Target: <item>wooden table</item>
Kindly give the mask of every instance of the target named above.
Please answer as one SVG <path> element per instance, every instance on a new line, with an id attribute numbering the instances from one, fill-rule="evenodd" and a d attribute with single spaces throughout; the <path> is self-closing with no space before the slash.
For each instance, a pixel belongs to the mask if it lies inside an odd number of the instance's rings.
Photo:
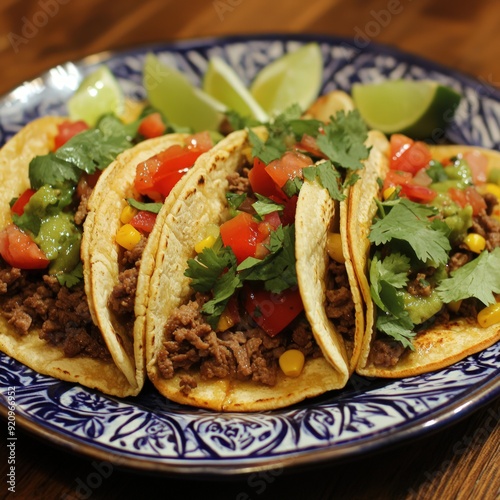
<path id="1" fill-rule="evenodd" d="M 315 33 L 355 37 L 359 41 L 386 43 L 468 73 L 489 84 L 500 86 L 500 60 L 498 29 L 500 25 L 500 11 L 496 0 L 469 2 L 422 0 L 322 0 L 306 2 L 295 0 L 216 0 L 210 1 L 194 0 L 182 4 L 171 0 L 118 1 L 88 0 L 3 0 L 0 6 L 0 94 L 56 64 L 105 50 L 124 48 L 145 43 L 217 35 L 266 33 Z M 47 442 L 40 442 L 24 431 L 19 431 L 17 445 L 16 493 L 12 498 L 48 499 L 73 498 L 185 498 L 262 499 L 275 498 L 308 499 L 314 498 L 399 499 L 455 498 L 494 499 L 500 494 L 500 428 L 499 424 L 500 403 L 497 399 L 470 416 L 433 435 L 347 463 L 330 464 L 291 474 L 254 476 L 232 481 L 194 481 L 183 478 L 152 477 L 116 470 L 92 490 L 78 489 L 94 471 L 92 461 L 54 448 Z M 3 445 L 0 452 L 1 495 L 6 492 L 7 456 Z"/>

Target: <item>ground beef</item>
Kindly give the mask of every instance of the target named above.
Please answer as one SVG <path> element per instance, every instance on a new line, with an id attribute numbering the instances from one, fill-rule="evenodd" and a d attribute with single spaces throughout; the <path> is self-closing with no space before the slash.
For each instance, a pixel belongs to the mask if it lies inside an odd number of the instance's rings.
<path id="1" fill-rule="evenodd" d="M 326 297 L 326 314 L 334 323 L 337 331 L 347 340 L 353 340 L 355 332 L 355 308 L 349 283 L 345 265 L 336 262 L 330 258 L 328 270 Z"/>
<path id="2" fill-rule="evenodd" d="M 120 260 L 120 266 L 121 270 L 118 277 L 118 281 L 111 293 L 108 301 L 108 305 L 113 312 L 122 317 L 123 321 L 132 323 L 134 319 L 134 310 L 137 282 L 141 258 L 148 238 L 144 235 L 136 246 L 131 250 L 124 251 Z"/>
<path id="3" fill-rule="evenodd" d="M 239 324 L 230 331 L 215 332 L 205 320 L 200 309 L 208 297 L 198 294 L 192 300 L 176 309 L 171 316 L 165 328 L 164 341 L 157 359 L 157 365 L 162 377 L 169 380 L 180 370 L 196 369 L 204 380 L 219 378 L 228 378 L 240 380 L 250 380 L 271 386 L 276 385 L 279 356 L 287 349 L 297 349 L 302 351 L 306 357 L 317 357 L 323 355 L 315 341 L 309 325 L 303 320 L 296 321 L 290 331 L 271 337 L 253 323 L 248 316 L 243 316 Z M 186 393 L 194 386 L 194 379 L 183 375 L 181 377 L 181 390 Z"/>
<path id="4" fill-rule="evenodd" d="M 250 184 L 248 177 L 248 169 L 244 168 L 242 173 L 236 172 L 229 174 L 227 178 L 229 183 L 228 190 L 233 193 L 238 194 L 247 194 L 251 191 Z"/>
<path id="5" fill-rule="evenodd" d="M 400 342 L 383 339 L 376 339 L 372 344 L 369 356 L 369 362 L 370 362 L 379 367 L 388 367 L 395 366 L 405 351 L 405 347 Z"/>
<path id="6" fill-rule="evenodd" d="M 86 175 L 83 175 L 80 179 L 76 189 L 76 199 L 80 202 L 74 216 L 75 223 L 78 225 L 82 225 L 88 213 L 88 202 L 92 192 L 93 188 L 88 184 Z"/>
<path id="7" fill-rule="evenodd" d="M 431 295 L 432 291 L 432 287 L 429 279 L 436 273 L 436 268 L 432 267 L 429 267 L 413 273 L 409 277 L 409 281 L 407 286 L 407 290 L 411 295 L 418 296 L 423 296 L 427 297 Z"/>
<path id="8" fill-rule="evenodd" d="M 486 249 L 490 251 L 497 247 L 500 247 L 500 222 L 496 219 L 484 213 L 482 213 L 475 217 L 473 223 L 473 231 L 478 233 L 485 237 L 486 241 Z"/>
<path id="9" fill-rule="evenodd" d="M 455 251 L 451 254 L 450 259 L 448 265 L 448 270 L 450 273 L 456 270 L 469 262 L 473 257 L 473 253 L 465 250 L 460 249 Z"/>
<path id="10" fill-rule="evenodd" d="M 68 358 L 80 355 L 88 357 L 109 360 L 110 356 L 100 332 L 92 321 L 84 288 L 82 283 L 70 289 L 60 285 L 56 277 L 23 271 L 3 266 L 0 270 L 0 303 L 1 313 L 20 335 L 25 335 L 34 328 L 38 329 L 40 338 L 55 346 L 61 347 Z"/>

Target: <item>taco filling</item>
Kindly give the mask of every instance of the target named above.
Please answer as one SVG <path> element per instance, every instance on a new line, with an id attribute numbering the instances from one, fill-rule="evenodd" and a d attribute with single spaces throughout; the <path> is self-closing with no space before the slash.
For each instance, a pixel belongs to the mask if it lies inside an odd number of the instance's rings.
<path id="1" fill-rule="evenodd" d="M 189 260 L 185 274 L 190 280 L 190 298 L 175 308 L 168 318 L 156 360 L 157 371 L 165 379 L 177 378 L 183 393 L 187 394 L 197 386 L 196 377 L 202 380 L 223 379 L 248 381 L 274 387 L 280 375 L 299 377 L 305 364 L 310 360 L 324 356 L 305 313 L 297 277 L 295 247 L 295 219 L 297 203 L 302 183 L 318 181 L 338 200 L 342 199 L 340 175 L 333 166 L 328 153 L 346 148 L 345 163 L 335 161 L 335 166 L 344 166 L 352 160 L 351 168 L 361 168 L 360 159 L 366 158 L 368 151 L 363 144 L 367 131 L 361 127 L 352 136 L 352 142 L 342 146 L 342 135 L 355 128 L 359 118 L 355 113 L 346 116 L 341 112 L 337 122 L 328 126 L 315 120 L 289 122 L 300 131 L 283 138 L 284 123 L 279 123 L 280 131 L 269 125 L 269 138 L 264 143 L 253 131 L 249 131 L 250 146 L 239 169 L 228 176 L 226 194 L 227 208 L 221 225 L 210 225 L 204 228 L 194 248 L 196 257 Z M 342 263 L 331 264 L 327 308 L 333 317 L 339 318 L 335 307 L 342 302 L 342 321 L 346 333 L 354 327 L 352 298 L 349 293 Z M 329 149 L 326 145 L 332 138 L 336 134 L 337 144 Z"/>
<path id="2" fill-rule="evenodd" d="M 185 135 L 183 142 L 171 145 L 147 159 L 137 164 L 132 194 L 127 199 L 127 203 L 121 212 L 120 217 L 121 225 L 116 234 L 116 242 L 120 247 L 121 251 L 119 255 L 119 275 L 108 300 L 108 308 L 115 313 L 131 335 L 135 318 L 134 311 L 137 284 L 141 260 L 149 236 L 155 226 L 156 220 L 165 200 L 169 195 L 176 184 L 193 166 L 198 157 L 213 147 L 213 139 L 207 131 L 192 135 Z"/>
<path id="3" fill-rule="evenodd" d="M 378 212 L 373 222 L 369 236 L 372 247 L 369 271 L 371 297 L 376 306 L 376 336 L 371 345 L 368 363 L 378 368 L 394 367 L 414 350 L 414 341 L 426 332 L 453 329 L 458 321 L 471 325 L 487 328 L 500 321 L 500 220 L 500 189 L 497 182 L 498 172 L 488 165 L 488 156 L 484 153 L 469 150 L 436 159 L 428 146 L 400 135 L 391 137 L 391 151 L 390 168 L 383 181 L 383 200 L 378 202 Z"/>
<path id="4" fill-rule="evenodd" d="M 0 267 L 0 301 L 1 313 L 18 334 L 25 335 L 33 329 L 38 329 L 40 338 L 52 345 L 61 347 L 68 358 L 79 355 L 106 360 L 110 359 L 110 354 L 97 327 L 93 323 L 83 282 L 83 272 L 80 249 L 88 200 L 102 170 L 110 164 L 119 153 L 132 146 L 136 125 L 125 126 L 115 116 L 107 115 L 102 118 L 94 129 L 81 122 L 62 121 L 59 125 L 52 152 L 32 159 L 29 166 L 30 187 L 11 201 L 11 222 L 0 233 L 0 253 L 2 260 Z"/>

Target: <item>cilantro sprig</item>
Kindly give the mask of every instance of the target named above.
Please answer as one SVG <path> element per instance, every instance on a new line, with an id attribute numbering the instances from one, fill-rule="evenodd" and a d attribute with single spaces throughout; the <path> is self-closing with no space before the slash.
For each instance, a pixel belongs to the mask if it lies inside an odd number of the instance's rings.
<path id="1" fill-rule="evenodd" d="M 276 231 L 271 232 L 268 248 L 271 252 L 264 259 L 248 258 L 238 265 L 234 253 L 230 247 L 224 246 L 220 237 L 211 248 L 206 248 L 195 258 L 188 260 L 188 267 L 185 272 L 185 276 L 191 278 L 191 286 L 196 291 L 204 293 L 211 292 L 212 298 L 204 304 L 202 311 L 207 317 L 208 322 L 214 329 L 229 300 L 238 289 L 242 287 L 245 281 L 261 281 L 265 289 L 273 293 L 279 293 L 297 284 L 297 278 L 295 268 L 294 237 L 294 225 L 289 226 L 279 226 Z"/>
<path id="2" fill-rule="evenodd" d="M 500 247 L 496 247 L 492 252 L 484 251 L 475 259 L 454 271 L 449 278 L 443 280 L 437 288 L 437 292 L 441 299 L 447 303 L 473 297 L 479 299 L 485 306 L 495 303 L 494 293 L 500 293 Z"/>
<path id="3" fill-rule="evenodd" d="M 131 135 L 133 129 L 122 124 L 118 118 L 113 115 L 105 115 L 99 122 L 96 128 L 84 131 L 74 136 L 54 152 L 41 156 L 37 156 L 30 162 L 29 169 L 30 184 L 33 189 L 38 189 L 44 185 L 49 185 L 55 188 L 63 187 L 69 183 L 77 184 L 83 172 L 92 174 L 97 170 L 102 170 L 114 160 L 119 153 L 132 146 Z"/>
<path id="4" fill-rule="evenodd" d="M 380 204 L 385 210 L 383 216 L 372 225 L 369 240 L 376 245 L 383 245 L 393 240 L 407 243 L 418 259 L 422 262 L 432 262 L 438 265 L 448 263 L 448 252 L 452 249 L 448 238 L 449 230 L 447 225 L 438 221 L 434 221 L 430 218 L 437 214 L 437 209 L 414 202 L 404 198 Z"/>

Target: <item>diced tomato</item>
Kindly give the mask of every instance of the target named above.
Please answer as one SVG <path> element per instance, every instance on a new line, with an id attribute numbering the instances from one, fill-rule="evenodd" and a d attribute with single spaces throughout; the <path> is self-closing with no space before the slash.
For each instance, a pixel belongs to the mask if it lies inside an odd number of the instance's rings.
<path id="1" fill-rule="evenodd" d="M 89 128 L 86 122 L 82 120 L 72 122 L 70 121 L 65 121 L 58 125 L 58 133 L 54 140 L 54 145 L 55 151 L 64 144 L 70 139 L 77 134 Z"/>
<path id="2" fill-rule="evenodd" d="M 464 190 L 456 188 L 450 188 L 448 191 L 450 196 L 456 203 L 462 207 L 464 207 L 467 205 L 471 205 L 473 210 L 473 215 L 478 215 L 482 211 L 486 209 L 486 204 L 483 197 L 481 195 L 474 187 L 468 187 Z"/>
<path id="3" fill-rule="evenodd" d="M 266 169 L 266 164 L 258 158 L 254 158 L 253 166 L 248 175 L 249 181 L 253 191 L 269 198 L 276 198 L 283 201 L 287 198 L 286 194 L 276 185 Z"/>
<path id="4" fill-rule="evenodd" d="M 390 187 L 402 186 L 412 182 L 412 175 L 408 172 L 402 172 L 394 170 L 389 170 L 386 175 L 384 179 L 383 188 L 385 190 Z"/>
<path id="5" fill-rule="evenodd" d="M 320 149 L 315 138 L 307 134 L 304 134 L 299 142 L 297 143 L 296 148 L 299 150 L 308 152 L 317 157 L 322 158 L 326 158 L 326 156 Z"/>
<path id="6" fill-rule="evenodd" d="M 145 210 L 141 210 L 130 220 L 130 224 L 136 229 L 146 233 L 150 233 L 153 229 L 154 225 L 156 221 L 157 214 Z"/>
<path id="7" fill-rule="evenodd" d="M 256 249 L 254 257 L 263 259 L 270 252 L 266 247 L 269 243 L 271 232 L 276 230 L 282 223 L 279 213 L 275 211 L 264 216 L 263 221 L 259 222 L 257 228 L 258 236 Z"/>
<path id="8" fill-rule="evenodd" d="M 420 141 L 415 141 L 401 134 L 393 134 L 390 141 L 391 147 L 391 157 L 390 168 L 394 170 L 409 172 L 413 175 L 419 170 L 428 166 L 432 158 L 431 152 L 426 144 Z"/>
<path id="9" fill-rule="evenodd" d="M 158 137 L 164 134 L 166 130 L 166 126 L 159 111 L 148 115 L 144 118 L 141 121 L 138 128 L 138 133 L 147 139 L 151 138 Z"/>
<path id="10" fill-rule="evenodd" d="M 254 257 L 256 252 L 257 245 L 259 241 L 258 222 L 248 213 L 244 212 L 240 212 L 233 218 L 227 221 L 220 226 L 220 234 L 224 245 L 231 247 L 236 257 L 238 263 L 240 263 L 248 257 Z"/>
<path id="11" fill-rule="evenodd" d="M 428 187 L 419 185 L 413 183 L 411 184 L 410 183 L 402 185 L 400 194 L 405 197 L 415 202 L 422 203 L 427 203 L 433 200 L 437 195 L 436 191 Z"/>
<path id="12" fill-rule="evenodd" d="M 478 185 L 486 183 L 488 175 L 488 158 L 482 152 L 478 151 L 469 151 L 463 155 L 464 158 L 471 170 L 474 184 Z"/>
<path id="13" fill-rule="evenodd" d="M 136 190 L 141 194 L 148 196 L 154 200 L 159 201 L 166 197 L 178 181 L 194 164 L 197 158 L 206 150 L 207 144 L 205 140 L 205 136 L 200 136 L 202 140 L 192 139 L 188 146 L 174 145 L 143 162 L 138 165 L 136 170 L 135 185 Z"/>
<path id="14" fill-rule="evenodd" d="M 263 289 L 252 289 L 246 286 L 245 291 L 245 308 L 250 315 L 254 320 L 269 336 L 273 337 L 283 330 L 303 310 L 303 305 L 300 293 L 298 288 L 289 289 L 277 294 L 272 293 Z"/>
<path id="15" fill-rule="evenodd" d="M 20 230 L 16 225 L 10 224 L 4 230 L 0 232 L 0 254 L 9 265 L 16 268 L 25 269 L 44 269 L 49 265 L 49 261 L 41 250 L 29 235 Z"/>
<path id="16" fill-rule="evenodd" d="M 20 216 L 24 213 L 24 210 L 25 206 L 36 191 L 32 189 L 28 188 L 21 195 L 16 201 L 13 205 L 11 209 L 12 212 Z"/>
<path id="17" fill-rule="evenodd" d="M 265 169 L 269 175 L 280 188 L 284 186 L 288 180 L 292 180 L 297 177 L 302 178 L 302 169 L 313 164 L 313 161 L 308 156 L 296 151 L 287 151 L 281 158 L 274 160 L 267 165 Z"/>
<path id="18" fill-rule="evenodd" d="M 205 152 L 212 148 L 213 142 L 211 135 L 206 131 L 202 131 L 204 132 L 199 132 L 194 134 L 190 136 L 186 144 L 187 149 L 194 151 Z"/>

